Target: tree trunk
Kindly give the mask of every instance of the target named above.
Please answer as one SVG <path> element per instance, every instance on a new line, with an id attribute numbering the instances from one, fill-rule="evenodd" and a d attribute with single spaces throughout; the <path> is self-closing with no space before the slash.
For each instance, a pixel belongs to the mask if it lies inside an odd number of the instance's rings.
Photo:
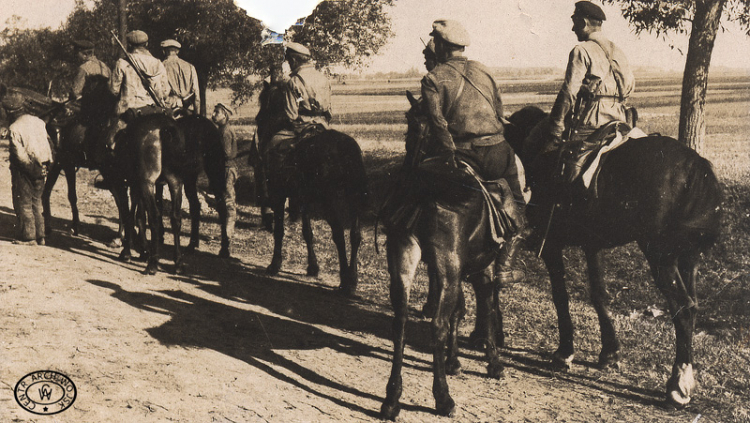
<path id="1" fill-rule="evenodd" d="M 121 41 L 123 45 L 127 45 L 126 37 L 127 31 L 127 0 L 118 0 L 118 34 Z"/>
<path id="2" fill-rule="evenodd" d="M 705 118 L 705 102 L 711 56 L 722 13 L 726 0 L 697 0 L 684 71 L 681 101 L 679 131 L 679 139 L 702 155 L 705 149 L 705 135 L 706 131 Z"/>

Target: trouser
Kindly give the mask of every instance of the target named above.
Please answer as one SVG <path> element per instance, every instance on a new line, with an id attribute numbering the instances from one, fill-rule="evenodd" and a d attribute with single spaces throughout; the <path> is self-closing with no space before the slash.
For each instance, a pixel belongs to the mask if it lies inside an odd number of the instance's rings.
<path id="1" fill-rule="evenodd" d="M 45 182 L 45 178 L 31 178 L 19 168 L 15 166 L 11 166 L 11 175 L 13 206 L 17 217 L 16 230 L 16 235 L 19 240 L 23 241 L 42 240 L 45 236 L 45 230 L 43 214 L 42 197 Z"/>
<path id="2" fill-rule="evenodd" d="M 234 233 L 236 218 L 236 206 L 235 185 L 237 178 L 237 169 L 233 166 L 229 166 L 225 168 L 225 184 L 222 196 L 222 203 L 226 213 L 226 225 L 222 229 L 222 248 L 228 248 L 229 242 L 233 237 Z"/>
<path id="3" fill-rule="evenodd" d="M 513 195 L 517 207 L 521 207 L 525 206 L 525 200 L 519 178 L 513 150 L 507 142 L 505 141 L 489 146 L 473 146 L 469 149 L 456 149 L 456 159 L 464 158 L 477 169 L 477 173 L 485 180 L 490 180 L 505 179 L 508 183 Z"/>

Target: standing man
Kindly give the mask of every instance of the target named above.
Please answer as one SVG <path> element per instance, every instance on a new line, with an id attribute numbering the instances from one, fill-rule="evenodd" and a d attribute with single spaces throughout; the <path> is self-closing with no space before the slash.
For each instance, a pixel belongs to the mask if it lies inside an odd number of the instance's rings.
<path id="1" fill-rule="evenodd" d="M 138 109 L 157 105 L 154 95 L 163 105 L 170 90 L 165 68 L 161 61 L 152 56 L 147 47 L 149 38 L 145 32 L 137 30 L 127 33 L 126 38 L 128 43 L 130 56 L 141 73 L 145 76 L 146 80 L 142 81 L 131 64 L 124 58 L 120 58 L 117 62 L 110 83 L 110 91 L 119 98 L 116 109 L 116 116 L 108 131 L 106 148 L 110 151 L 114 150 L 116 134 L 126 127 L 128 118 L 125 114 L 132 109 L 134 114 Z M 153 95 L 149 92 L 145 84 L 149 85 L 152 89 Z M 101 161 L 105 152 L 100 152 Z"/>
<path id="2" fill-rule="evenodd" d="M 13 201 L 13 205 L 17 218 L 17 238 L 13 244 L 30 245 L 45 245 L 45 229 L 43 215 L 43 208 L 41 199 L 48 167 L 52 160 L 52 154 L 45 124 L 42 120 L 26 112 L 23 97 L 11 94 L 6 96 L 2 103 L 11 124 L 9 128 L 10 138 L 10 165 Z"/>
<path id="3" fill-rule="evenodd" d="M 513 150 L 504 138 L 503 111 L 500 89 L 486 67 L 477 61 L 469 60 L 462 54 L 470 42 L 468 33 L 459 22 L 452 20 L 435 20 L 432 33 L 438 65 L 421 81 L 422 102 L 429 120 L 431 136 L 427 143 L 426 153 L 427 159 L 437 165 L 452 168 L 456 168 L 456 158 L 460 158 L 472 164 L 473 168 L 486 180 L 506 179 L 511 189 L 517 208 L 524 208 L 525 202 L 518 177 Z M 509 269 L 522 241 L 520 236 L 526 224 L 521 223 L 516 236 L 503 247 L 503 255 L 498 261 L 504 263 L 503 272 L 497 276 L 504 282 L 513 277 Z"/>
<path id="4" fill-rule="evenodd" d="M 165 54 L 166 58 L 163 62 L 167 75 L 170 87 L 170 92 L 167 98 L 167 106 L 173 109 L 183 109 L 190 114 L 195 114 L 200 112 L 201 99 L 200 98 L 197 72 L 194 66 L 188 62 L 178 57 L 181 44 L 175 40 L 169 39 L 162 41 L 161 46 Z"/>
<path id="5" fill-rule="evenodd" d="M 626 102 L 634 90 L 635 80 L 627 59 L 622 51 L 601 33 L 602 24 L 607 18 L 600 7 L 588 1 L 580 1 L 575 4 L 574 12 L 571 17 L 573 24 L 572 30 L 581 43 L 573 48 L 570 54 L 564 81 L 551 112 L 549 129 L 550 135 L 560 142 L 584 144 L 571 153 L 575 156 L 565 166 L 566 180 L 571 181 L 576 177 L 580 168 L 577 158 L 593 147 L 586 145 L 585 141 L 595 130 L 611 121 L 627 121 Z M 563 137 L 567 125 L 569 136 Z"/>
<path id="6" fill-rule="evenodd" d="M 222 228 L 220 257 L 225 258 L 230 258 L 229 246 L 231 238 L 233 237 L 236 217 L 235 185 L 237 178 L 237 169 L 236 160 L 238 151 L 237 138 L 233 128 L 229 124 L 229 119 L 232 114 L 231 109 L 221 103 L 215 106 L 212 118 L 213 122 L 217 125 L 220 131 L 224 153 L 225 167 L 225 186 L 219 208 L 220 213 L 224 213 L 226 217 L 226 225 Z"/>
<path id="7" fill-rule="evenodd" d="M 327 129 L 331 119 L 331 84 L 323 73 L 316 70 L 311 60 L 311 53 L 308 48 L 298 43 L 291 42 L 286 45 L 285 59 L 289 64 L 292 72 L 285 88 L 285 101 L 283 113 L 284 121 L 284 128 L 275 133 L 268 144 L 267 153 L 267 159 L 269 175 L 280 171 L 284 158 L 302 133 L 308 129 L 317 125 Z"/>

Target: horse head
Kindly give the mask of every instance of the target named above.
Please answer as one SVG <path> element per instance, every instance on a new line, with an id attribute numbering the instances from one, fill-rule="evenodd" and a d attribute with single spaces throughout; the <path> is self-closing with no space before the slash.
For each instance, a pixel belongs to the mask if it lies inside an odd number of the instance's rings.
<path id="1" fill-rule="evenodd" d="M 425 141 L 428 136 L 429 128 L 427 116 L 423 111 L 421 101 L 417 98 L 408 90 L 405 94 L 411 105 L 410 109 L 406 113 L 407 124 L 406 143 L 406 151 L 405 164 L 411 166 L 416 166 L 424 152 Z"/>

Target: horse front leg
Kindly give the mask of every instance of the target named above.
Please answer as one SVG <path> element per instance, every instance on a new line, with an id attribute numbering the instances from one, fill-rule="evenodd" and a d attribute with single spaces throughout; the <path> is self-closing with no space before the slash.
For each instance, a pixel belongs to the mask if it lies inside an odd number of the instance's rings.
<path id="1" fill-rule="evenodd" d="M 504 367 L 500 362 L 497 352 L 498 340 L 498 333 L 502 334 L 501 316 L 498 315 L 499 311 L 499 306 L 497 286 L 493 279 L 492 274 L 493 266 L 489 266 L 485 271 L 470 276 L 469 281 L 473 286 L 476 298 L 476 325 L 472 337 L 475 343 L 484 346 L 486 358 L 488 362 L 487 372 L 489 377 L 497 379 L 503 376 Z"/>
<path id="2" fill-rule="evenodd" d="M 128 204 L 128 188 L 123 183 L 112 187 L 111 191 L 116 201 L 120 215 L 120 222 L 122 233 L 122 250 L 119 257 L 120 261 L 129 262 L 132 258 L 132 245 L 135 234 L 135 222 L 136 206 L 140 201 L 140 193 L 136 190 L 130 189 L 130 199 L 131 205 Z"/>
<path id="3" fill-rule="evenodd" d="M 67 185 L 67 193 L 70 206 L 71 206 L 72 218 L 71 230 L 72 234 L 77 236 L 79 234 L 80 222 L 79 210 L 77 206 L 76 171 L 74 166 L 68 166 L 64 169 Z"/>
<path id="4" fill-rule="evenodd" d="M 283 259 L 282 252 L 284 232 L 284 215 L 285 197 L 277 197 L 272 200 L 272 206 L 274 217 L 273 233 L 274 235 L 274 248 L 273 257 L 271 263 L 266 269 L 266 273 L 270 275 L 277 275 L 280 271 Z"/>
<path id="5" fill-rule="evenodd" d="M 182 206 L 182 192 L 183 186 L 180 180 L 175 177 L 168 178 L 168 183 L 172 205 L 170 216 L 170 223 L 172 228 L 173 238 L 174 264 L 175 262 L 174 274 L 182 274 L 184 271 L 184 264 L 182 259 L 181 248 Z M 163 219 L 159 219 L 160 223 Z"/>
<path id="6" fill-rule="evenodd" d="M 306 273 L 308 276 L 317 277 L 319 274 L 319 266 L 314 248 L 315 241 L 307 206 L 303 204 L 300 208 L 300 213 L 302 221 L 302 232 L 303 238 L 306 244 L 308 265 Z M 332 228 L 334 241 L 336 241 L 336 235 L 334 227 L 335 225 L 330 226 Z M 338 243 L 336 243 L 336 244 L 338 248 Z"/>
<path id="7" fill-rule="evenodd" d="M 201 208 L 197 190 L 197 176 L 195 177 L 191 176 L 184 181 L 185 194 L 188 200 L 191 223 L 191 232 L 189 244 L 184 251 L 188 254 L 195 252 L 198 249 L 200 241 L 200 234 L 199 234 L 201 214 Z M 220 224 L 225 225 L 223 221 Z"/>
<path id="8" fill-rule="evenodd" d="M 160 231 L 161 213 L 156 203 L 155 190 L 155 182 L 151 181 L 143 181 L 137 188 L 140 192 L 140 197 L 139 206 L 144 208 L 149 223 L 151 239 L 150 248 L 147 265 L 144 271 L 145 274 L 152 275 L 156 274 L 159 268 L 160 250 Z"/>
<path id="9" fill-rule="evenodd" d="M 52 222 L 50 201 L 51 193 L 58 178 L 62 167 L 56 162 L 50 167 L 45 184 L 42 195 L 43 212 L 45 227 L 45 235 L 49 236 L 51 232 L 51 220 Z M 77 231 L 73 233 L 77 236 Z"/>
<path id="10" fill-rule="evenodd" d="M 603 272 L 601 262 L 601 251 L 597 249 L 585 249 L 584 251 L 586 256 L 591 300 L 597 314 L 600 328 L 602 348 L 599 355 L 598 364 L 601 367 L 613 366 L 616 367 L 619 360 L 619 352 L 620 346 L 610 314 L 607 307 L 610 298 L 603 279 Z"/>
<path id="11" fill-rule="evenodd" d="M 448 345 L 446 359 L 446 373 L 449 375 L 457 375 L 461 373 L 461 365 L 458 357 L 459 353 L 458 342 L 458 332 L 460 324 L 465 316 L 466 310 L 466 306 L 465 297 L 461 288 L 459 286 L 458 293 L 458 297 L 455 309 L 450 319 L 450 328 L 449 328 L 447 344 Z"/>
<path id="12" fill-rule="evenodd" d="M 543 251 L 542 258 L 548 270 L 550 278 L 553 301 L 557 312 L 559 335 L 559 345 L 557 349 L 553 354 L 552 358 L 553 366 L 565 369 L 569 369 L 572 363 L 574 355 L 573 338 L 574 334 L 574 330 L 569 307 L 569 297 L 566 286 L 565 277 L 565 272 L 561 245 L 548 243 Z"/>
<path id="13" fill-rule="evenodd" d="M 111 248 L 115 248 L 124 245 L 124 240 L 126 236 L 126 221 L 128 217 L 129 210 L 128 197 L 128 187 L 123 183 L 121 184 L 112 184 L 109 188 L 114 200 L 119 215 L 118 224 L 117 236 L 106 245 Z M 134 222 L 131 222 L 131 229 Z"/>
<path id="14" fill-rule="evenodd" d="M 400 411 L 399 401 L 402 394 L 402 373 L 405 343 L 405 329 L 408 318 L 408 306 L 410 289 L 413 282 L 421 255 L 419 245 L 413 237 L 403 237 L 389 236 L 386 242 L 388 269 L 390 276 L 390 297 L 394 315 L 392 326 L 392 338 L 394 345 L 394 351 L 391 372 L 386 390 L 386 396 L 381 408 L 380 415 L 381 419 L 395 420 Z"/>

